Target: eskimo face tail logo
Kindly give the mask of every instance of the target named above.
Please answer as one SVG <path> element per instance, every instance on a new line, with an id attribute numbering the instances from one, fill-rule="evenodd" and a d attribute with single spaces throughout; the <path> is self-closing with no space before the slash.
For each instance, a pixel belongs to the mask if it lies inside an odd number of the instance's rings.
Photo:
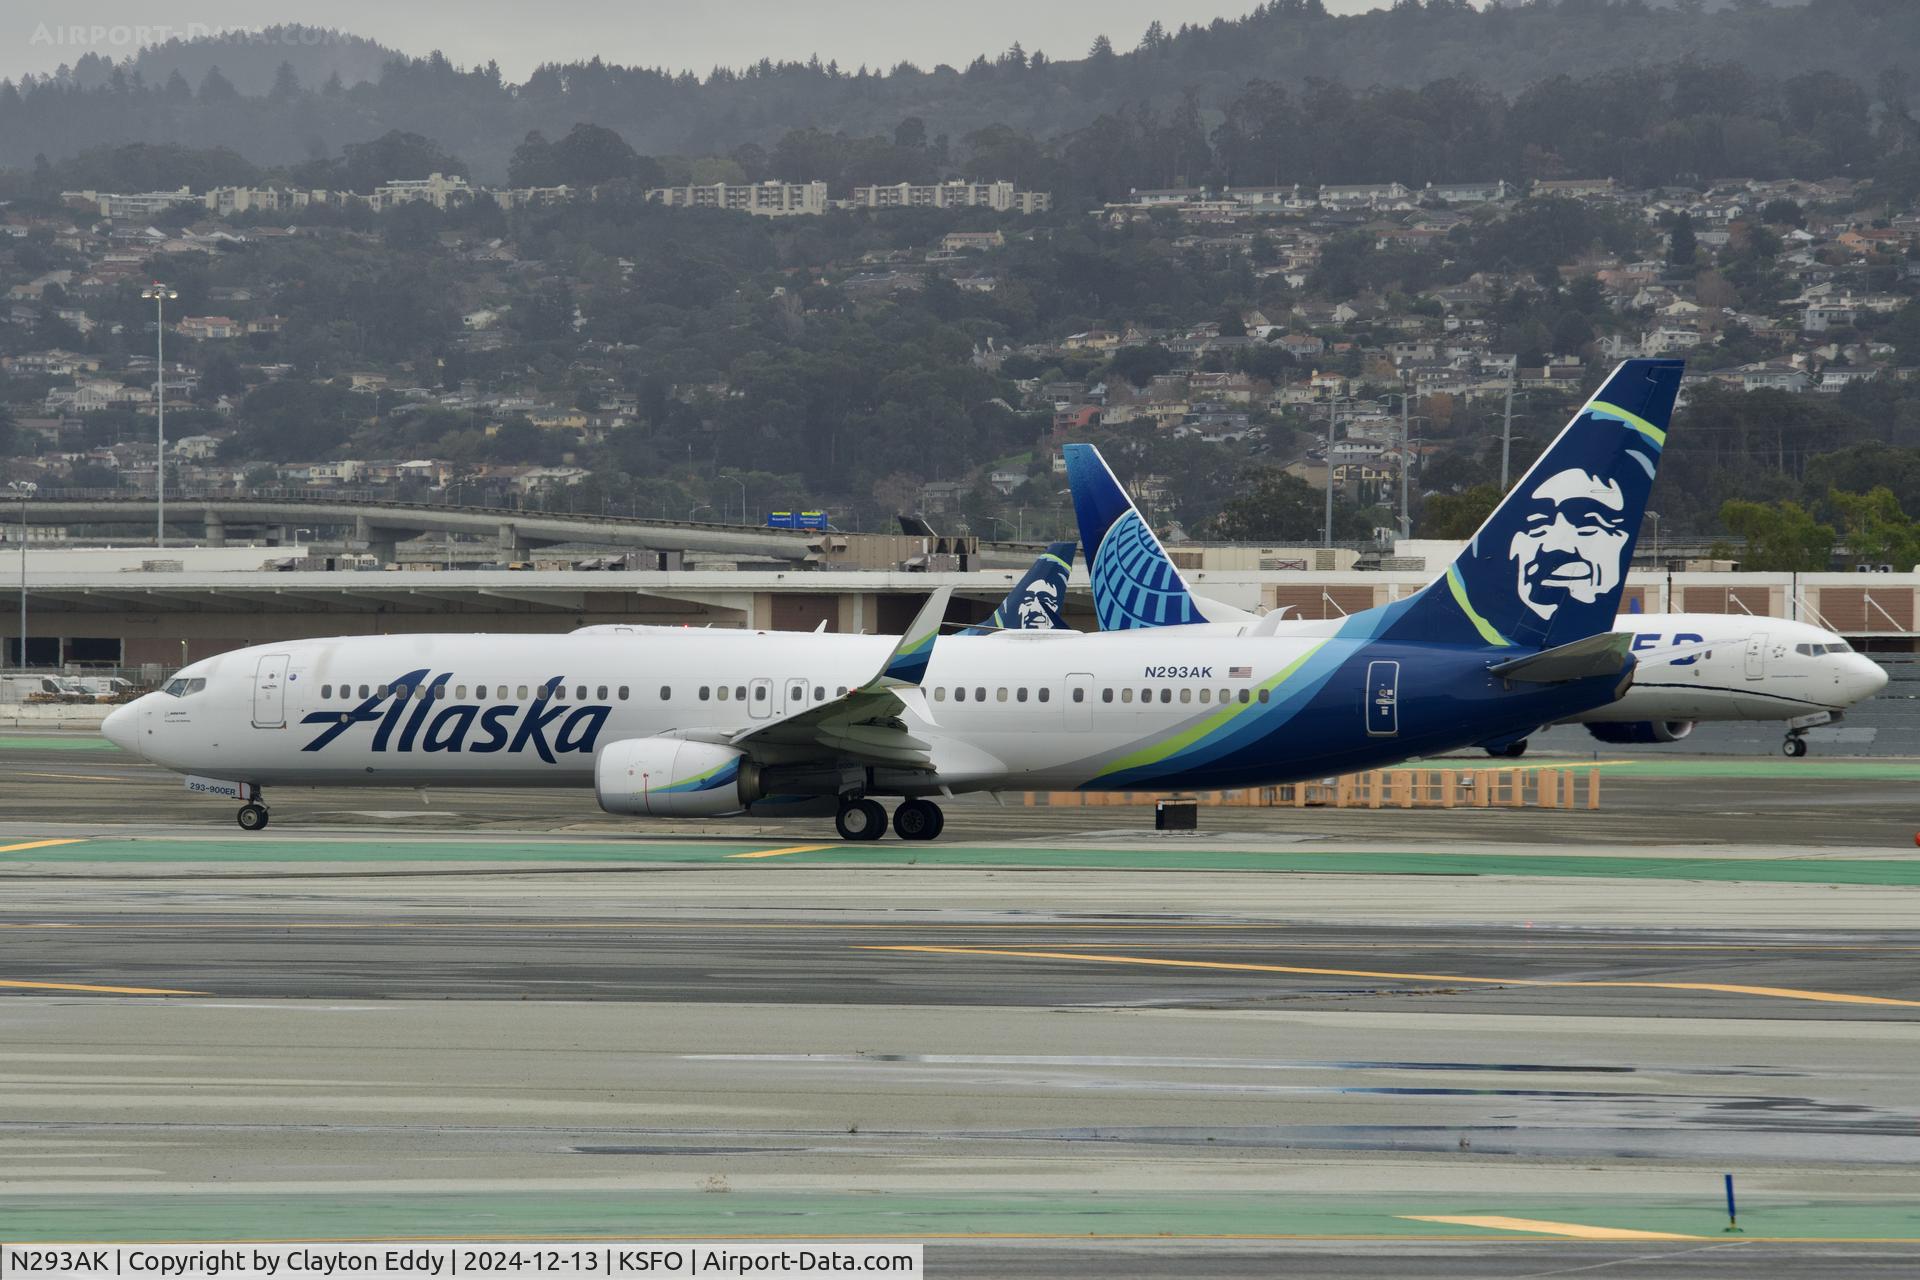
<path id="1" fill-rule="evenodd" d="M 1626 498 L 1619 483 L 1575 466 L 1552 474 L 1526 494 L 1519 526 L 1509 542 L 1508 555 L 1515 568 L 1515 591 L 1524 605 L 1543 620 L 1551 619 L 1564 602 L 1594 606 L 1623 582 L 1632 535 L 1625 518 Z"/>
<path id="2" fill-rule="evenodd" d="M 1091 574 L 1101 630 L 1119 630 L 1204 622 L 1177 571 L 1167 559 L 1137 510 L 1129 508 L 1110 528 L 1092 557 Z"/>
<path id="3" fill-rule="evenodd" d="M 1631 361 L 1624 363 L 1559 436 L 1487 520 L 1448 574 L 1447 589 L 1485 642 L 1492 644 L 1562 644 L 1611 629 L 1664 444 L 1681 373 L 1679 361 Z"/>
<path id="4" fill-rule="evenodd" d="M 991 619 L 993 625 L 1002 629 L 1033 630 L 1066 630 L 1062 612 L 1066 584 L 1070 575 L 1074 543 L 1057 543 L 1041 556 Z"/>
<path id="5" fill-rule="evenodd" d="M 591 755 L 598 736 L 613 708 L 607 704 L 565 702 L 554 697 L 564 686 L 564 676 L 552 677 L 538 687 L 531 702 L 485 703 L 447 700 L 451 672 L 431 677 L 429 669 L 417 669 L 399 677 L 350 709 L 309 712 L 302 717 L 302 723 L 327 726 L 302 748 L 303 752 L 320 752 L 359 724 L 378 723 L 368 748 L 373 752 L 424 753 L 522 754 L 530 748 L 544 763 L 557 764 L 557 754 L 576 753 Z"/>

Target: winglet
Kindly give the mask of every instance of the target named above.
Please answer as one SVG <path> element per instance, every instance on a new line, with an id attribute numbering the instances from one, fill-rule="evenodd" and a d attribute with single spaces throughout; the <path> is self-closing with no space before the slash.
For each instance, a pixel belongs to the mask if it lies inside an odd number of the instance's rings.
<path id="1" fill-rule="evenodd" d="M 933 649 L 952 594 L 952 586 L 941 586 L 930 595 L 894 648 L 881 672 L 869 684 L 869 688 L 888 688 L 919 685 L 924 678 Z"/>

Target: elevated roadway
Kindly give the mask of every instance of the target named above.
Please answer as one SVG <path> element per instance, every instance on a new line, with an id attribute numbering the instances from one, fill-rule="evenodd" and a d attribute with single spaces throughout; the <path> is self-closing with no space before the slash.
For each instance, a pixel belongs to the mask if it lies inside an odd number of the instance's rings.
<path id="1" fill-rule="evenodd" d="M 586 543 L 660 551 L 701 551 L 796 563 L 808 563 L 817 533 L 698 522 L 675 522 L 614 515 L 553 512 L 453 505 L 429 505 L 314 493 L 264 497 L 169 497 L 167 515 L 169 529 L 222 546 L 230 531 L 330 527 L 353 530 L 352 537 L 390 561 L 395 543 L 429 532 L 496 539 L 505 558 L 535 547 L 569 543 Z M 79 528 L 152 527 L 155 512 L 152 497 L 70 497 L 58 494 L 26 505 L 28 523 Z"/>

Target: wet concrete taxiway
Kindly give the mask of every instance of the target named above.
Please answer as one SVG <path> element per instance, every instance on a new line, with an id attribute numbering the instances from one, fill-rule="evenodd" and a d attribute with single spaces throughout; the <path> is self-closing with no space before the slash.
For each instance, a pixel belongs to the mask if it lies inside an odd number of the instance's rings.
<path id="1" fill-rule="evenodd" d="M 812 825 L 643 830 L 594 815 L 580 797 L 436 793 L 424 819 L 417 796 L 286 795 L 256 838 L 146 766 L 56 740 L 0 746 L 0 765 L 42 777 L 0 803 L 0 1237 L 43 1239 L 507 1234 L 890 1237 L 927 1240 L 931 1275 L 1514 1276 L 1609 1270 L 1652 1275 L 1897 1275 L 1920 1265 L 1920 885 L 1897 777 L 1881 772 L 1623 779 L 1601 813 L 1218 813 L 1196 841 L 1154 841 L 1145 811 L 1035 811 L 956 803 L 943 853 L 889 842 L 848 853 Z M 1744 1236 L 1723 1235 L 1722 1173 L 1738 1178 Z"/>

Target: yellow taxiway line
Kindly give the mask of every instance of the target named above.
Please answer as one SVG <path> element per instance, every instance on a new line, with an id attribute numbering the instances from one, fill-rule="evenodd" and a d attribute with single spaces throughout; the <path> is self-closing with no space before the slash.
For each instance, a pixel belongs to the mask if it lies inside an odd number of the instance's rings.
<path id="1" fill-rule="evenodd" d="M 1592 1226 L 1583 1224 L 1528 1219 L 1495 1215 L 1442 1216 L 1417 1215 L 1400 1215 L 1404 1220 L 1468 1226 L 1499 1230 L 1520 1231 L 1589 1240 L 1624 1241 L 1674 1241 L 1707 1240 L 1711 1237 L 1641 1230 Z"/>
<path id="2" fill-rule="evenodd" d="M 1626 988 L 1698 991 L 1833 1003 L 1920 1008 L 1920 1001 L 1884 997 L 1736 984 L 1621 980 L 1552 980 L 1290 966 L 1254 963 L 1107 955 L 1087 953 L 920 945 L 866 945 L 856 949 L 1075 961 L 1161 967 L 1384 979 L 1404 981 L 1539 987 Z"/>
<path id="3" fill-rule="evenodd" d="M 204 995 L 208 993 L 202 991 L 97 985 L 0 979 L 0 988 L 67 991 L 109 994 L 147 995 Z"/>
<path id="4" fill-rule="evenodd" d="M 85 842 L 85 838 L 55 838 L 0 846 L 0 854 L 25 851 L 39 848 Z"/>
<path id="5" fill-rule="evenodd" d="M 768 850 L 723 855 L 729 859 L 763 859 L 836 847 L 829 843 L 796 845 Z"/>

